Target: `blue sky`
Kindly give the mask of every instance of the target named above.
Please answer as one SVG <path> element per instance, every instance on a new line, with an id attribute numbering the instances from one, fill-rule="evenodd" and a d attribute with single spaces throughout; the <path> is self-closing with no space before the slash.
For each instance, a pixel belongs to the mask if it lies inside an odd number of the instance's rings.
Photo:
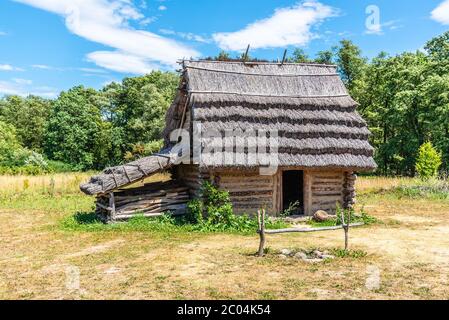
<path id="1" fill-rule="evenodd" d="M 32 94 L 53 98 L 61 91 L 80 84 L 100 89 L 107 82 L 120 81 L 123 77 L 143 74 L 155 69 L 176 70 L 176 60 L 190 57 L 199 58 L 217 54 L 222 48 L 235 55 L 243 50 L 249 42 L 252 46 L 251 55 L 260 58 L 275 59 L 281 57 L 284 49 L 302 48 L 312 57 L 317 51 L 330 48 L 344 38 L 352 40 L 361 47 L 365 56 L 372 57 L 382 50 L 391 54 L 422 49 L 426 41 L 446 31 L 449 25 L 449 0 L 418 0 L 414 1 L 398 0 L 310 0 L 306 1 L 284 0 L 247 0 L 243 1 L 189 0 L 0 0 L 0 95 L 11 94 L 27 95 Z"/>

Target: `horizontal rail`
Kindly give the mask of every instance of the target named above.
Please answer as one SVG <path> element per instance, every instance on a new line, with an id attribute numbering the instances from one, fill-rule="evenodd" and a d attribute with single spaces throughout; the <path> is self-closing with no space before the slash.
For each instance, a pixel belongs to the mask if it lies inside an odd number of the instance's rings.
<path id="1" fill-rule="evenodd" d="M 339 226 L 324 227 L 318 228 L 292 228 L 273 230 L 264 230 L 265 235 L 266 234 L 272 234 L 291 233 L 301 233 L 318 232 L 323 231 L 338 230 L 343 228 L 343 224 Z M 365 225 L 364 223 L 353 223 L 355 224 L 350 224 L 349 227 L 357 227 Z M 257 232 L 260 233 L 260 231 Z"/>

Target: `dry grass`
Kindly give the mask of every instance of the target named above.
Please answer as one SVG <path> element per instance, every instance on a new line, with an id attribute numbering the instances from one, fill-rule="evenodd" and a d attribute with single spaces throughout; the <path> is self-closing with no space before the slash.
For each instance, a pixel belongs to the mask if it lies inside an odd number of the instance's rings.
<path id="1" fill-rule="evenodd" d="M 392 178 L 388 177 L 380 177 L 375 176 L 371 177 L 364 177 L 357 179 L 356 186 L 358 193 L 366 193 L 375 192 L 381 190 L 386 190 L 397 187 L 402 186 L 406 186 L 415 185 L 421 183 L 420 179 L 415 178 L 401 177 L 396 177 Z"/>
<path id="2" fill-rule="evenodd" d="M 11 175 L 4 175 L 0 176 L 0 194 L 13 193 L 21 193 L 25 192 L 30 193 L 45 193 L 52 192 L 62 194 L 72 194 L 80 193 L 79 188 L 80 183 L 88 181 L 91 176 L 95 174 L 94 172 L 88 172 L 86 173 L 60 174 L 54 174 L 35 176 Z M 147 183 L 154 181 L 164 181 L 170 179 L 170 176 L 166 174 L 158 174 L 141 181 L 137 182 L 136 185 Z"/>
<path id="3" fill-rule="evenodd" d="M 61 220 L 77 211 L 89 210 L 93 199 L 81 195 L 74 186 L 77 177 L 54 177 L 60 194 L 47 197 L 38 186 L 49 182 L 48 177 L 38 177 L 26 191 L 29 196 L 13 198 L 6 202 L 1 200 L 9 186 L 19 187 L 26 177 L 8 178 L 8 184 L 0 176 L 0 216 L 2 220 L 0 227 L 0 299 L 165 299 L 360 299 L 449 299 L 449 244 L 446 239 L 449 229 L 449 201 L 431 201 L 424 199 L 388 199 L 379 194 L 361 197 L 367 212 L 381 219 L 383 223 L 351 231 L 351 248 L 368 252 L 366 258 L 341 258 L 315 266 L 295 260 L 283 260 L 277 257 L 276 251 L 285 248 L 342 248 L 344 235 L 338 231 L 319 233 L 270 236 L 268 240 L 270 254 L 262 259 L 253 256 L 258 244 L 257 236 L 247 236 L 223 234 L 155 233 L 133 231 L 125 232 L 72 232 L 62 230 L 59 226 Z M 398 182 L 384 179 L 361 179 L 359 186 L 366 189 L 393 185 Z M 374 267 L 380 271 L 380 286 L 373 289 L 365 286 Z M 70 277 L 79 270 L 79 289 L 74 286 L 76 278 Z M 35 192 L 32 199 L 30 191 L 33 187 Z M 64 181 L 73 185 L 64 187 Z"/>

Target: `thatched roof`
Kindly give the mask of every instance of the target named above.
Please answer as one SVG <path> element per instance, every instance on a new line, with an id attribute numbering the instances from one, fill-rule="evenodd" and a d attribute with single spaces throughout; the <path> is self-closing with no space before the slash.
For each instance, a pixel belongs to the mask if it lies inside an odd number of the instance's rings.
<path id="1" fill-rule="evenodd" d="M 151 175 L 168 169 L 179 160 L 179 155 L 177 152 L 173 152 L 171 148 L 168 148 L 152 156 L 143 158 L 133 162 L 124 165 L 105 169 L 100 175 L 92 177 L 87 183 L 81 184 L 80 188 L 85 194 L 92 195 L 104 194 L 131 184 L 143 179 Z"/>
<path id="2" fill-rule="evenodd" d="M 357 104 L 349 95 L 334 66 L 311 64 L 293 64 L 226 62 L 210 61 L 184 61 L 181 85 L 176 98 L 166 115 L 166 126 L 164 133 L 167 150 L 161 155 L 154 155 L 126 165 L 107 169 L 100 175 L 92 178 L 90 182 L 81 186 L 81 190 L 88 194 L 105 193 L 137 181 L 151 174 L 170 168 L 179 159 L 178 155 L 172 154 L 168 137 L 172 131 L 181 127 L 190 114 L 193 121 L 200 122 L 203 130 L 217 130 L 225 137 L 225 131 L 238 129 L 271 130 L 278 130 L 279 165 L 309 168 L 336 168 L 354 171 L 365 171 L 377 168 L 373 158 L 373 150 L 368 141 L 370 133 L 365 122 L 356 111 Z M 235 151 L 221 150 L 212 155 L 204 155 L 199 165 L 204 168 L 209 166 L 209 159 L 213 157 L 246 159 L 245 165 L 223 163 L 222 166 L 247 167 L 268 164 L 248 154 L 248 149 Z M 214 141 L 202 137 L 202 147 L 210 146 Z M 221 166 L 215 162 L 214 167 Z"/>
<path id="3" fill-rule="evenodd" d="M 312 64 L 247 63 L 239 62 L 196 61 L 183 61 L 184 93 L 180 91 L 177 101 L 168 111 L 166 134 L 179 127 L 184 109 L 186 98 L 194 121 L 201 122 L 202 130 L 219 130 L 224 137 L 224 131 L 237 129 L 272 130 L 279 130 L 279 160 L 281 166 L 341 168 L 363 171 L 377 168 L 373 158 L 373 150 L 368 141 L 370 133 L 365 122 L 356 111 L 357 104 L 349 95 L 337 71 L 336 66 Z M 201 166 L 209 166 L 209 157 L 228 156 L 224 153 L 202 157 Z M 210 147 L 211 140 L 203 138 L 202 145 Z M 231 166 L 225 162 L 222 166 Z"/>

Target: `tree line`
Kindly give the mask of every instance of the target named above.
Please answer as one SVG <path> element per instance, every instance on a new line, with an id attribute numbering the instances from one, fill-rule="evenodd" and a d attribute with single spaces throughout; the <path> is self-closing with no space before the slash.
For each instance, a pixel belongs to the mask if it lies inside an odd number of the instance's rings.
<path id="1" fill-rule="evenodd" d="M 126 78 L 120 83 L 112 83 L 99 90 L 78 86 L 60 94 L 57 99 L 49 100 L 33 96 L 26 97 L 8 96 L 0 99 L 0 169 L 11 170 L 46 168 L 57 170 L 96 170 L 126 162 L 155 152 L 162 146 L 161 135 L 165 121 L 165 113 L 174 98 L 179 81 L 179 75 L 173 72 L 156 71 L 142 77 Z M 296 49 L 287 60 L 291 62 L 301 62 L 335 64 L 352 97 L 360 104 L 358 110 L 367 122 L 372 133 L 371 142 L 375 148 L 375 159 L 379 166 L 378 173 L 385 175 L 415 175 L 417 162 L 421 146 L 430 144 L 441 157 L 441 171 L 449 172 L 449 31 L 428 41 L 423 50 L 391 56 L 382 51 L 374 59 L 368 59 L 363 56 L 361 49 L 349 40 L 343 40 L 336 46 L 328 50 L 318 52 L 315 57 L 309 57 L 302 49 Z M 218 56 L 210 59 L 233 60 L 227 52 L 221 52 Z M 248 60 L 261 61 L 246 56 Z"/>
<path id="2" fill-rule="evenodd" d="M 49 100 L 33 96 L 26 97 L 6 96 L 0 100 L 0 171 L 4 173 L 14 173 L 19 172 L 32 173 L 44 171 L 89 170 L 98 170 L 132 160 L 158 151 L 162 145 L 161 135 L 165 121 L 165 113 L 174 97 L 180 81 L 176 73 L 158 71 L 141 77 L 127 78 L 120 83 L 112 83 L 99 90 L 77 86 L 61 93 L 57 99 Z"/>

